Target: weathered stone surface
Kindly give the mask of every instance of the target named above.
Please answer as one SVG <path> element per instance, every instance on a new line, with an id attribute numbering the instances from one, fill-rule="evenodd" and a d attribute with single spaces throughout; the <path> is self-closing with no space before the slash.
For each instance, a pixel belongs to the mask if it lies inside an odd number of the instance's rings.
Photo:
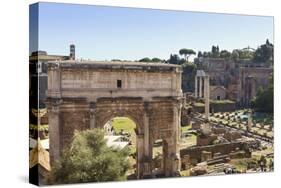
<path id="1" fill-rule="evenodd" d="M 69 61 L 67 62 L 54 62 L 49 64 L 48 71 L 48 97 L 47 104 L 49 113 L 50 137 L 50 148 L 51 162 L 58 159 L 61 152 L 70 142 L 75 130 L 82 130 L 94 128 L 103 128 L 107 121 L 118 116 L 131 118 L 136 124 L 137 144 L 137 177 L 142 178 L 151 175 L 153 166 L 152 155 L 152 148 L 153 144 L 156 139 L 163 139 L 163 167 L 165 176 L 173 176 L 177 173 L 179 166 L 179 147 L 178 145 L 182 99 L 181 82 L 181 72 L 179 67 L 174 65 L 164 64 L 127 63 L 97 62 L 82 62 Z"/>
<path id="2" fill-rule="evenodd" d="M 239 100 L 238 102 L 242 105 L 249 105 L 252 99 L 256 96 L 259 87 L 265 89 L 269 86 L 269 82 L 270 74 L 274 73 L 272 68 L 265 68 L 241 67 L 239 70 L 239 79 L 238 86 Z"/>
<path id="3" fill-rule="evenodd" d="M 257 148 L 259 144 L 259 142 L 255 140 L 253 141 L 239 141 L 228 143 L 217 144 L 213 145 L 201 146 L 192 147 L 184 149 L 181 149 L 180 152 L 181 158 L 188 155 L 190 159 L 193 163 L 191 164 L 195 164 L 201 161 L 201 157 L 202 151 L 204 151 L 211 152 L 213 155 L 213 159 L 214 157 L 215 159 L 216 155 L 229 155 L 231 152 L 236 151 L 245 151 L 245 157 L 249 157 L 251 156 L 251 152 L 248 152 L 252 149 L 250 148 Z"/>

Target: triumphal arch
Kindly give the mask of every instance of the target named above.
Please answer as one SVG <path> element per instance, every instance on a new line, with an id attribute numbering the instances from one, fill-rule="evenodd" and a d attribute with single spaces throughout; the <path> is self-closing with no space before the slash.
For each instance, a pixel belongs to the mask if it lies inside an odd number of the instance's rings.
<path id="1" fill-rule="evenodd" d="M 94 128 L 103 128 L 107 121 L 118 116 L 127 117 L 133 120 L 136 124 L 136 145 L 137 149 L 136 160 L 136 172 L 137 178 L 142 178 L 149 177 L 152 172 L 152 154 L 153 144 L 156 139 L 163 139 L 163 170 L 165 176 L 173 176 L 178 172 L 179 166 L 179 152 L 180 120 L 182 99 L 181 82 L 181 71 L 180 67 L 176 65 L 157 63 L 121 62 L 74 61 L 64 61 L 50 62 L 48 66 L 48 89 L 47 93 L 48 97 L 46 102 L 48 110 L 49 122 L 50 148 L 50 157 L 52 162 L 58 159 L 64 147 L 68 145 L 72 137 L 75 130 L 84 130 Z"/>

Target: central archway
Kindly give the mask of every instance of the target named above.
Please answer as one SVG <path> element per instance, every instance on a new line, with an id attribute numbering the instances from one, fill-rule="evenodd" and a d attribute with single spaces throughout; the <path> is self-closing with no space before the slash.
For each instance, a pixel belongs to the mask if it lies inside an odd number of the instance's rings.
<path id="1" fill-rule="evenodd" d="M 127 117 L 114 117 L 114 118 L 108 121 L 104 126 L 105 137 L 107 140 L 107 145 L 111 147 L 116 147 L 120 149 L 128 149 L 129 153 L 128 160 L 130 164 L 130 169 L 128 169 L 126 173 L 127 179 L 136 179 L 136 163 L 137 165 L 136 158 L 136 150 L 137 152 L 136 145 L 137 141 L 136 134 L 136 123 L 131 119 Z"/>
<path id="2" fill-rule="evenodd" d="M 144 106 L 141 98 L 135 99 L 107 99 L 103 98 L 98 100 L 96 104 L 92 104 L 92 117 L 90 121 L 91 128 L 102 128 L 109 121 L 117 117 L 125 117 L 131 119 L 136 125 L 135 131 L 136 139 L 136 178 L 140 179 L 146 176 L 151 176 L 150 169 L 150 164 L 148 151 L 149 149 L 149 143 L 144 144 L 144 137 L 149 140 L 149 133 L 145 137 L 144 122 L 146 119 Z M 146 150 L 145 148 L 146 145 Z"/>

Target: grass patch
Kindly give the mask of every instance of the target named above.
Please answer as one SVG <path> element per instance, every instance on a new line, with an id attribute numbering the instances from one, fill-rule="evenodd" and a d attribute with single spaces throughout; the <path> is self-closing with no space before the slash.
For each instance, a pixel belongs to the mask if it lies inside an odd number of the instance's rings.
<path id="1" fill-rule="evenodd" d="M 186 170 L 180 171 L 180 175 L 183 177 L 187 177 L 190 176 L 190 169 Z"/>
<path id="2" fill-rule="evenodd" d="M 242 172 L 246 172 L 248 165 L 248 163 L 252 162 L 254 159 L 248 158 L 250 159 L 243 158 L 245 159 L 232 159 L 230 162 L 230 164 L 234 165 L 238 171 Z"/>
<path id="3" fill-rule="evenodd" d="M 188 126 L 181 126 L 181 131 L 184 132 L 185 132 L 191 129 L 191 125 L 186 125 Z"/>
<path id="4" fill-rule="evenodd" d="M 116 133 L 119 133 L 121 130 L 122 129 L 126 132 L 130 133 L 134 133 L 136 126 L 136 124 L 131 119 L 124 117 L 117 117 L 113 119 L 112 124 L 113 128 Z"/>
<path id="5" fill-rule="evenodd" d="M 233 104 L 236 102 L 229 100 L 210 100 L 210 104 Z"/>
<path id="6" fill-rule="evenodd" d="M 197 102 L 199 103 L 194 103 L 194 106 L 199 107 L 204 107 L 205 106 L 204 103 L 201 103 Z"/>

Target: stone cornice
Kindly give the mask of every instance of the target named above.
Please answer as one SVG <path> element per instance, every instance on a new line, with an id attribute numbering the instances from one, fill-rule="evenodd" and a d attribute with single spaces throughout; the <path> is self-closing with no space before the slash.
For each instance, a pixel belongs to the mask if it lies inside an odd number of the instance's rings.
<path id="1" fill-rule="evenodd" d="M 64 70 L 71 69 L 71 70 L 88 69 L 93 69 L 98 70 L 96 69 L 108 70 L 112 71 L 116 70 L 121 71 L 119 70 L 126 71 L 135 71 L 156 72 L 181 72 L 181 66 L 177 65 L 160 63 L 151 63 L 131 62 L 106 62 L 86 61 L 81 61 L 83 62 L 77 61 L 53 61 L 48 63 L 49 68 L 56 67 L 59 65 L 60 68 Z"/>

